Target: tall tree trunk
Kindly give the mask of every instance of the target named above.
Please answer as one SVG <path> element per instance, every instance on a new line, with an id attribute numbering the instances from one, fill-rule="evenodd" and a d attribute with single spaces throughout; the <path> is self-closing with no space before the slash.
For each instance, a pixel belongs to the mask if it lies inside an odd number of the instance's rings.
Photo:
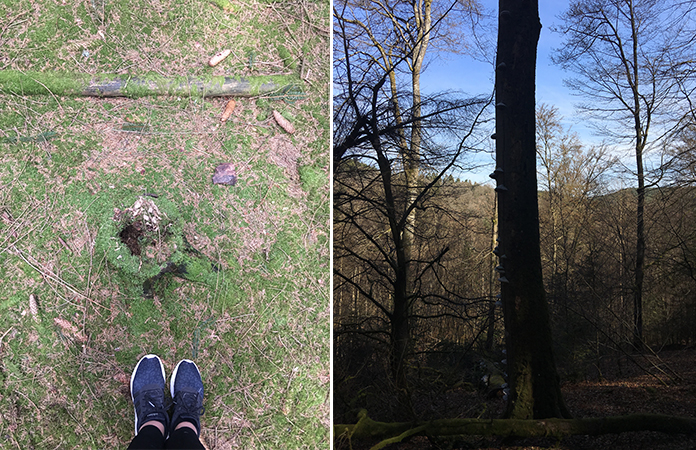
<path id="1" fill-rule="evenodd" d="M 499 247 L 502 300 L 505 324 L 510 393 L 508 406 L 505 414 L 506 418 L 525 419 L 571 416 L 563 402 L 553 353 L 549 314 L 543 283 L 541 262 L 536 171 L 535 114 L 535 81 L 536 51 L 541 25 L 538 15 L 538 0 L 521 1 L 511 0 L 499 0 L 499 24 L 496 72 L 496 174 L 499 210 Z"/>
<path id="2" fill-rule="evenodd" d="M 410 418 L 414 418 L 405 368 L 405 359 L 410 349 L 410 326 L 409 321 L 415 290 L 412 262 L 415 247 L 416 213 L 415 202 L 418 195 L 418 185 L 422 128 L 420 120 L 421 108 L 420 76 L 424 59 L 429 42 L 431 23 L 431 0 L 413 0 L 413 7 L 419 39 L 414 46 L 411 65 L 412 108 L 413 120 L 411 127 L 410 143 L 402 133 L 400 138 L 406 188 L 406 214 L 400 224 L 400 236 L 395 238 L 397 258 L 393 312 L 391 320 L 392 360 L 392 374 L 403 411 Z M 389 77 L 396 111 L 400 114 L 396 93 L 397 87 L 393 70 Z M 400 123 L 402 119 L 399 114 L 396 121 Z"/>
<path id="3" fill-rule="evenodd" d="M 415 415 L 412 406 L 410 392 L 406 376 L 406 356 L 410 349 L 410 325 L 409 320 L 410 316 L 409 299 L 408 293 L 406 288 L 408 279 L 407 266 L 403 265 L 403 270 L 396 278 L 394 297 L 394 306 L 391 319 L 391 362 L 392 378 L 394 382 L 397 393 L 397 399 L 399 406 L 399 410 L 396 414 L 396 417 L 408 420 L 414 419 Z"/>
<path id="4" fill-rule="evenodd" d="M 371 144 L 375 151 L 384 189 L 386 210 L 389 221 L 390 231 L 395 247 L 395 257 L 393 264 L 395 273 L 392 310 L 388 315 L 391 325 L 390 336 L 391 352 L 390 356 L 391 374 L 397 393 L 397 398 L 400 408 L 396 415 L 398 418 L 412 420 L 414 416 L 405 371 L 405 359 L 410 347 L 410 325 L 409 327 L 411 295 L 408 288 L 409 284 L 409 263 L 408 255 L 405 250 L 403 227 L 400 223 L 396 202 L 393 190 L 391 165 L 383 150 L 378 132 L 377 118 L 373 116 L 370 124 L 372 131 Z"/>
<path id="5" fill-rule="evenodd" d="M 633 107 L 634 123 L 636 135 L 636 141 L 635 145 L 638 183 L 637 196 L 636 231 L 636 257 L 634 299 L 634 346 L 639 350 L 643 350 L 643 302 L 642 298 L 643 290 L 645 250 L 644 217 L 645 185 L 644 178 L 643 155 L 646 141 L 647 129 L 643 125 L 641 117 L 641 96 L 639 90 L 639 82 L 638 37 L 637 28 L 638 24 L 633 2 L 629 0 L 629 7 L 631 23 L 633 51 L 632 66 L 632 74 L 627 70 L 633 93 L 634 103 Z"/>

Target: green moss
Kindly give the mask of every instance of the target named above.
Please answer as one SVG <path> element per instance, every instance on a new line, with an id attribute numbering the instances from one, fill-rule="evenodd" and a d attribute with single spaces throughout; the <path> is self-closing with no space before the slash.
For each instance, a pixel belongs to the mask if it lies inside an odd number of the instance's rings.
<path id="1" fill-rule="evenodd" d="M 0 299 L 0 310 L 7 310 L 15 307 L 25 301 L 24 296 L 20 294 L 15 294 L 6 299 Z"/>
<path id="2" fill-rule="evenodd" d="M 211 3 L 217 6 L 221 9 L 226 12 L 234 12 L 237 10 L 233 4 L 228 0 L 207 0 Z"/>
<path id="3" fill-rule="evenodd" d="M 283 45 L 279 44 L 277 47 L 277 51 L 279 56 L 283 62 L 286 68 L 292 70 L 296 70 L 296 63 L 294 59 L 288 49 Z"/>
<path id="4" fill-rule="evenodd" d="M 185 240 L 183 233 L 183 220 L 176 205 L 165 198 L 161 197 L 156 199 L 149 199 L 158 207 L 163 219 L 160 223 L 158 232 L 144 232 L 138 240 L 141 251 L 140 255 L 133 254 L 121 237 L 122 232 L 133 223 L 133 218 L 126 214 L 120 220 L 114 220 L 114 212 L 108 211 L 102 215 L 96 243 L 97 251 L 104 254 L 107 260 L 118 272 L 129 293 L 144 291 L 147 295 L 151 295 L 151 289 L 155 289 L 161 279 L 167 281 L 163 287 L 167 290 L 168 280 L 172 276 L 191 281 L 212 284 L 215 280 L 218 267 L 194 249 Z M 165 260 L 161 260 L 161 251 L 164 251 Z"/>
<path id="5" fill-rule="evenodd" d="M 123 96 L 133 98 L 156 95 L 182 96 L 189 97 L 230 95 L 253 96 L 266 93 L 281 92 L 300 83 L 295 77 L 281 75 L 249 77 L 244 78 L 236 77 L 208 76 L 204 75 L 194 78 L 180 76 L 166 77 L 153 73 L 135 76 L 129 75 L 99 74 L 94 76 L 85 74 L 58 72 L 24 72 L 12 70 L 0 71 L 0 93 L 22 95 L 42 95 L 51 94 L 61 96 L 90 95 L 99 96 Z"/>
<path id="6" fill-rule="evenodd" d="M 155 305 L 152 300 L 139 298 L 134 298 L 129 303 L 129 311 L 131 315 L 131 319 L 129 321 L 129 331 L 136 336 L 147 333 L 151 331 L 161 329 L 162 316 L 161 313 Z"/>
<path id="7" fill-rule="evenodd" d="M 213 284 L 216 270 L 215 266 L 209 261 L 199 256 L 193 256 L 179 252 L 172 260 L 182 267 L 179 276 L 188 280 L 196 282 L 209 283 Z"/>
<path id="8" fill-rule="evenodd" d="M 44 95 L 48 94 L 61 95 L 76 95 L 80 93 L 86 84 L 88 84 L 90 76 L 82 74 L 70 74 L 58 72 L 53 73 L 49 72 L 22 72 L 14 70 L 2 70 L 0 73 L 0 93 L 24 95 Z"/>
<path id="9" fill-rule="evenodd" d="M 132 409 L 127 388 L 116 376 L 127 376 L 143 353 L 158 352 L 170 370 L 178 358 L 191 357 L 197 329 L 197 356 L 210 392 L 231 392 L 206 404 L 208 425 L 223 417 L 226 408 L 245 410 L 244 400 L 233 390 L 240 385 L 250 386 L 250 398 L 265 398 L 263 408 L 248 408 L 246 418 L 260 427 L 237 434 L 240 446 L 268 445 L 315 448 L 328 441 L 328 430 L 319 419 L 327 386 L 297 374 L 288 389 L 288 375 L 294 367 L 329 356 L 326 321 L 312 311 L 326 311 L 326 298 L 315 284 L 298 294 L 295 288 L 314 272 L 322 272 L 328 287 L 328 266 L 302 248 L 307 225 L 294 216 L 319 208 L 303 198 L 288 197 L 285 172 L 269 161 L 263 139 L 279 130 L 254 124 L 257 111 L 262 110 L 266 121 L 272 109 L 294 113 L 299 131 L 328 113 L 328 75 L 320 74 L 318 83 L 305 84 L 296 76 L 268 77 L 269 61 L 278 61 L 277 46 L 286 46 L 297 61 L 300 47 L 289 48 L 290 31 L 305 26 L 300 19 L 275 17 L 289 5 L 279 5 L 251 21 L 246 15 L 227 14 L 205 1 L 193 8 L 181 2 L 156 5 L 138 0 L 107 2 L 103 19 L 92 15 L 92 0 L 67 9 L 58 2 L 43 2 L 39 11 L 30 0 L 0 2 L 0 15 L 11 17 L 28 10 L 5 30 L 17 42 L 4 50 L 13 66 L 34 79 L 16 79 L 0 97 L 0 140 L 0 176 L 0 208 L 17 222 L 19 239 L 7 233 L 15 226 L 0 220 L 0 241 L 16 245 L 42 270 L 51 270 L 65 285 L 45 278 L 11 251 L 0 252 L 0 333 L 7 351 L 0 368 L 0 410 L 9 411 L 11 429 L 5 427 L 5 440 L 20 448 L 126 447 L 132 436 Z M 121 269 L 108 260 L 101 222 L 114 216 L 113 208 L 125 209 L 147 191 L 176 204 L 185 237 L 199 237 L 192 244 L 226 270 L 216 272 L 210 260 L 183 244 L 174 272 L 165 273 L 152 284 L 158 299 L 143 299 L 142 268 L 132 260 Z M 201 127 L 218 123 L 221 100 L 201 100 L 201 91 L 187 76 L 210 83 L 222 72 L 255 88 L 286 81 L 293 89 L 274 88 L 257 108 L 242 100 L 243 116 L 226 124 L 221 132 L 200 133 Z M 92 74 L 126 73 L 171 95 L 136 100 L 80 98 L 72 70 Z M 212 186 L 209 179 L 216 164 L 227 158 L 241 166 L 238 186 Z M 318 168 L 328 165 L 327 129 L 314 136 L 324 144 L 301 142 L 304 157 Z M 52 321 L 59 316 L 84 329 L 90 338 L 86 350 Z M 262 251 L 250 252 L 247 240 L 259 226 L 264 227 L 270 262 Z M 325 58 L 328 40 L 313 37 L 302 47 L 315 67 L 314 54 Z M 235 48 L 237 53 L 213 70 L 204 61 L 221 48 Z M 25 313 L 30 292 L 39 295 L 40 323 Z M 125 117 L 133 115 L 150 128 L 127 133 L 122 128 Z M 318 178 L 310 171 L 301 174 L 303 189 L 314 189 Z M 36 380 L 47 380 L 66 401 L 57 407 L 48 407 L 56 392 Z M 124 92 L 131 97 L 146 95 L 146 86 L 131 83 Z M 294 103 L 300 87 L 309 89 L 310 102 Z M 280 411 L 285 397 L 284 417 L 273 420 L 266 411 Z M 311 17 L 312 23 L 328 22 L 328 3 L 323 18 Z M 87 392 L 90 410 L 79 408 Z M 144 72 L 154 67 L 172 77 Z M 51 132 L 58 134 L 44 141 L 35 137 Z M 294 36 L 301 47 L 307 38 L 300 33 Z M 232 32 L 238 29 L 255 29 L 254 34 Z M 236 233 L 242 220 L 250 226 Z M 314 17 L 317 8 L 311 4 L 308 13 Z M 221 79 L 209 89 L 221 89 Z M 257 212 L 269 225 L 258 223 Z M 202 325 L 211 316 L 219 320 Z"/>
<path id="10" fill-rule="evenodd" d="M 309 193 L 311 197 L 316 197 L 321 188 L 327 185 L 328 176 L 326 172 L 320 168 L 312 166 L 304 166 L 299 169 L 300 179 L 304 190 Z"/>

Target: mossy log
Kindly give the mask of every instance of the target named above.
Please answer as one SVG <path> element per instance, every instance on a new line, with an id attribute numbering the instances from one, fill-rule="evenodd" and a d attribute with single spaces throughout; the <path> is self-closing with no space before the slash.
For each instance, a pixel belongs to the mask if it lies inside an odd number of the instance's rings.
<path id="1" fill-rule="evenodd" d="M 692 418 L 654 414 L 638 414 L 597 418 L 569 419 L 520 420 L 508 419 L 444 419 L 418 423 L 392 423 L 378 422 L 370 419 L 365 411 L 360 411 L 358 422 L 354 425 L 334 424 L 334 434 L 337 438 L 342 436 L 352 439 L 385 439 L 372 450 L 382 448 L 381 444 L 392 444 L 412 435 L 445 436 L 470 435 L 512 437 L 526 438 L 531 437 L 554 437 L 559 438 L 572 435 L 597 435 L 641 431 L 655 431 L 673 434 L 696 434 L 696 419 Z"/>
<path id="2" fill-rule="evenodd" d="M 124 97 L 163 96 L 186 96 L 209 97 L 232 96 L 246 97 L 285 92 L 299 85 L 298 77 L 281 75 L 237 78 L 218 76 L 212 76 L 203 78 L 189 77 L 167 77 L 149 74 L 142 76 L 107 74 L 94 75 L 59 72 L 23 72 L 3 69 L 0 73 L 0 93 L 22 95 L 90 96 L 97 97 Z"/>

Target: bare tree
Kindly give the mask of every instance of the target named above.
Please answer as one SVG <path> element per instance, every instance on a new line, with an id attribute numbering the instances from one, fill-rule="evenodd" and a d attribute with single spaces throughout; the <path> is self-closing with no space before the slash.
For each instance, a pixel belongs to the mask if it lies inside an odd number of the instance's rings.
<path id="1" fill-rule="evenodd" d="M 696 39 L 694 28 L 696 21 L 694 1 L 632 0 L 580 0 L 571 2 L 568 10 L 562 17 L 564 23 L 555 30 L 564 34 L 565 40 L 554 61 L 578 76 L 566 84 L 590 101 L 580 107 L 594 120 L 600 132 L 614 140 L 613 144 L 632 143 L 635 160 L 635 174 L 637 181 L 634 300 L 633 305 L 634 344 L 638 348 L 642 348 L 643 334 L 643 299 L 646 243 L 644 218 L 646 181 L 645 161 L 648 151 L 682 125 L 688 110 L 683 93 L 689 83 L 694 83 L 687 67 L 693 67 L 693 49 Z"/>
<path id="2" fill-rule="evenodd" d="M 669 152 L 671 157 L 666 171 L 669 178 L 673 184 L 679 186 L 696 184 L 696 110 L 694 110 L 694 117 L 691 122 L 674 134 L 674 141 L 670 142 Z"/>
<path id="3" fill-rule="evenodd" d="M 577 135 L 566 130 L 561 123 L 562 118 L 557 108 L 542 104 L 537 107 L 537 154 L 539 166 L 540 186 L 543 210 L 542 219 L 542 257 L 546 268 L 548 291 L 551 303 L 565 303 L 568 298 L 571 273 L 580 256 L 579 248 L 586 239 L 586 235 L 591 227 L 591 210 L 596 196 L 603 194 L 606 186 L 605 177 L 607 173 L 616 163 L 616 159 L 609 156 L 605 146 L 585 148 Z"/>
<path id="4" fill-rule="evenodd" d="M 406 1 L 371 0 L 366 2 L 340 2 L 334 5 L 335 42 L 334 149 L 335 193 L 335 258 L 349 258 L 362 264 L 360 283 L 351 273 L 335 271 L 337 282 L 353 286 L 386 317 L 390 325 L 391 357 L 391 376 L 407 407 L 408 399 L 404 360 L 410 348 L 410 319 L 414 303 L 422 297 L 420 279 L 434 268 L 447 251 L 447 245 L 417 247 L 418 235 L 424 230 L 417 222 L 416 211 L 423 211 L 446 174 L 459 167 L 461 156 L 471 150 L 475 127 L 480 121 L 487 103 L 486 99 L 469 99 L 451 93 L 427 96 L 421 94 L 420 80 L 430 45 L 448 47 L 453 37 L 444 31 L 453 20 L 475 22 L 480 13 L 476 2 L 418 0 Z M 341 241 L 341 237 L 356 232 L 363 237 L 357 242 Z M 361 180 L 357 186 L 350 179 L 356 176 Z M 367 271 L 373 278 L 365 285 Z M 366 220 L 374 225 L 367 228 Z"/>

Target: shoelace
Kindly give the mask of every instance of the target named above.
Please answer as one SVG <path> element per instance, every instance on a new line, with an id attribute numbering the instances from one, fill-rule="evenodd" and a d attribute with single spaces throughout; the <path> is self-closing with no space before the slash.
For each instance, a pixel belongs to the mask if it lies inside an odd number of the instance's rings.
<path id="1" fill-rule="evenodd" d="M 174 404 L 182 406 L 185 413 L 189 415 L 203 415 L 205 411 L 205 407 L 201 404 L 201 406 L 198 406 L 198 400 L 199 394 L 196 392 L 181 392 L 176 395 L 176 399 L 174 400 Z"/>
<path id="2" fill-rule="evenodd" d="M 161 412 L 166 414 L 166 412 L 171 404 L 167 405 L 165 401 L 163 404 L 158 406 L 158 401 L 159 393 L 157 393 L 153 390 L 149 390 L 144 392 L 143 392 L 138 401 L 139 409 L 147 405 L 148 405 L 156 411 L 154 412 Z"/>

